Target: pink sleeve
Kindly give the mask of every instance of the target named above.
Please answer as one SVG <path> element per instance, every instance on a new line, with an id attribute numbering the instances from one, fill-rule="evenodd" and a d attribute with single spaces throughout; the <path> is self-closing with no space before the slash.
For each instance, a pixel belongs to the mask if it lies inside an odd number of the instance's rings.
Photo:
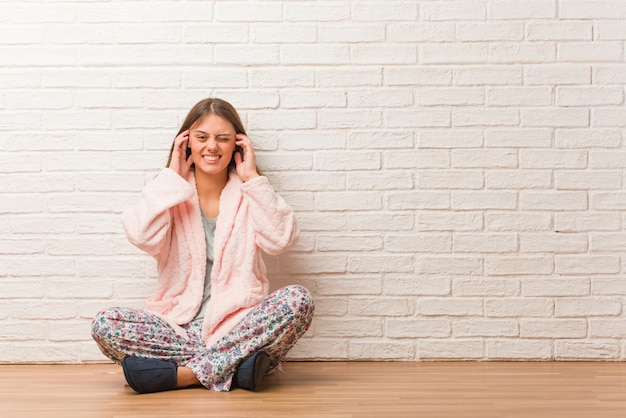
<path id="1" fill-rule="evenodd" d="M 195 192 L 194 187 L 170 168 L 164 168 L 153 181 L 144 187 L 139 202 L 127 210 L 122 215 L 122 223 L 129 241 L 133 244 L 153 257 L 157 257 L 167 237 L 171 224 L 171 208 L 193 197 Z"/>
<path id="2" fill-rule="evenodd" d="M 293 210 L 284 199 L 275 193 L 268 179 L 264 176 L 260 176 L 242 184 L 241 188 L 244 197 L 249 206 L 249 212 L 254 224 L 257 245 L 264 251 L 271 255 L 280 254 L 296 243 L 299 236 L 299 230 Z"/>

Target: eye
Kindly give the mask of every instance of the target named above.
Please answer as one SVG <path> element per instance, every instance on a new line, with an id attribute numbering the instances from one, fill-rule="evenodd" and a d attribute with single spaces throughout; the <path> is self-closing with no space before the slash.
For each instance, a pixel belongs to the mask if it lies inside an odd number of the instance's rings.
<path id="1" fill-rule="evenodd" d="M 196 139 L 200 141 L 205 141 L 206 139 L 207 138 L 203 135 L 198 135 L 197 134 Z"/>
<path id="2" fill-rule="evenodd" d="M 231 137 L 225 136 L 219 136 L 215 139 L 218 141 L 223 142 L 228 142 L 230 138 Z"/>

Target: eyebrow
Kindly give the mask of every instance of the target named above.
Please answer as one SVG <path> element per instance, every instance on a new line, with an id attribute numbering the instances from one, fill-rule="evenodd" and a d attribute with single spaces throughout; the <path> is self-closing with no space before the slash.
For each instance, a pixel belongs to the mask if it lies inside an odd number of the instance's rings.
<path id="1" fill-rule="evenodd" d="M 230 133 L 220 133 L 215 136 L 231 136 L 234 134 Z M 208 135 L 209 134 L 201 130 L 195 130 L 192 132 L 200 133 L 206 135 Z"/>
<path id="2" fill-rule="evenodd" d="M 198 132 L 202 134 L 208 135 L 209 134 L 205 132 L 200 130 L 201 129 L 195 129 L 194 132 Z M 214 136 L 229 136 L 234 134 L 229 133 L 225 133 L 223 134 L 218 134 Z"/>

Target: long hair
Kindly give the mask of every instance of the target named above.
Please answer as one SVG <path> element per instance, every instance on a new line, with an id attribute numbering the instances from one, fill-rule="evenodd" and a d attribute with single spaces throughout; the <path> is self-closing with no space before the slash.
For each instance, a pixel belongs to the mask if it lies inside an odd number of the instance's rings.
<path id="1" fill-rule="evenodd" d="M 176 135 L 176 137 L 185 130 L 189 129 L 198 121 L 204 117 L 211 114 L 224 118 L 232 124 L 235 130 L 236 134 L 242 134 L 247 135 L 241 119 L 236 110 L 231 104 L 224 100 L 216 98 L 208 98 L 202 100 L 192 107 L 185 119 L 180 129 Z M 173 141 L 170 151 L 166 167 L 170 167 L 174 146 Z M 229 166 L 235 168 L 235 161 L 232 157 Z"/>

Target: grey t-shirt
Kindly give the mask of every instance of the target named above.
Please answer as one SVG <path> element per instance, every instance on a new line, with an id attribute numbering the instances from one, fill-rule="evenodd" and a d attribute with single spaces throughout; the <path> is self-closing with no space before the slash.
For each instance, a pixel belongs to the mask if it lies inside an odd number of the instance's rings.
<path id="1" fill-rule="evenodd" d="M 201 307 L 193 320 L 200 320 L 204 318 L 205 311 L 211 295 L 211 273 L 213 265 L 213 253 L 214 237 L 217 218 L 213 219 L 207 218 L 201 208 L 203 227 L 204 225 L 206 244 L 206 255 L 207 253 L 206 262 L 206 271 L 204 289 Z"/>

